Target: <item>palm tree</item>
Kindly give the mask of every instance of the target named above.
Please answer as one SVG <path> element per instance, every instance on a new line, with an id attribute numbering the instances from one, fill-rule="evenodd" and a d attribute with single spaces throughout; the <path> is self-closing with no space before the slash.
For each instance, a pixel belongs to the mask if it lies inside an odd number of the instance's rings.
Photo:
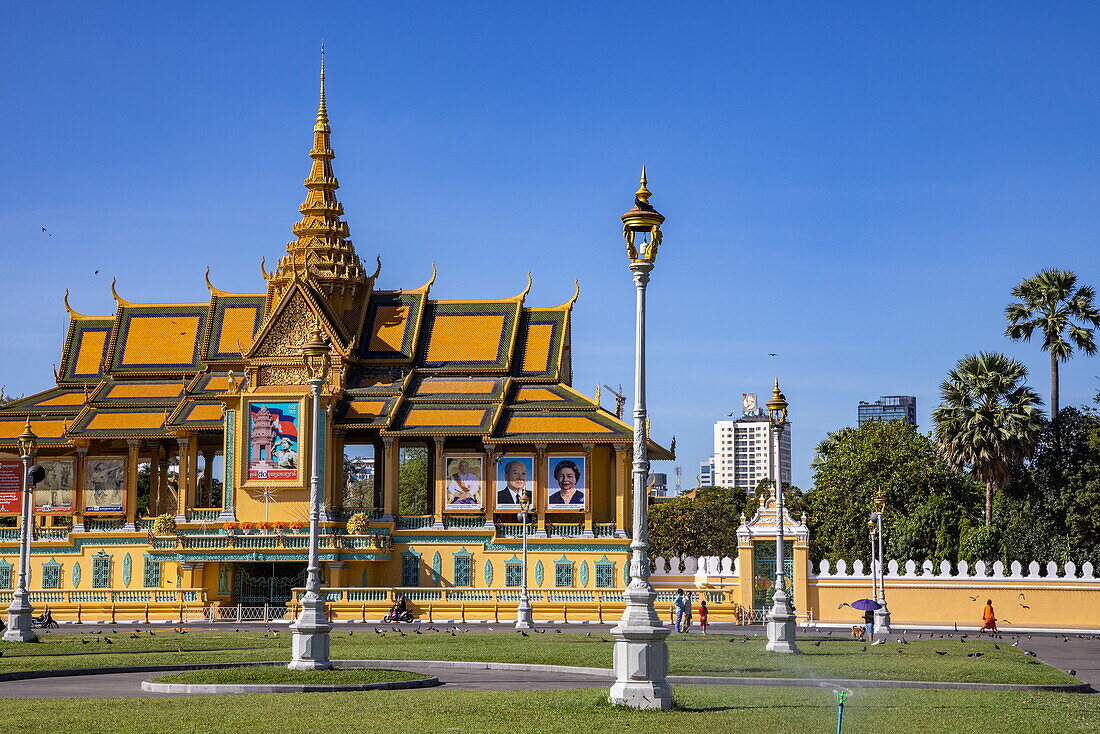
<path id="1" fill-rule="evenodd" d="M 1059 362 L 1067 361 L 1073 353 L 1074 346 L 1090 356 L 1098 351 L 1093 338 L 1093 328 L 1100 326 L 1100 312 L 1093 305 L 1094 289 L 1089 286 L 1076 287 L 1077 277 L 1073 272 L 1049 269 L 1023 280 L 1012 291 L 1012 295 L 1022 301 L 1006 306 L 1005 315 L 1009 323 L 1004 334 L 1015 340 L 1028 341 L 1037 328 L 1044 336 L 1042 349 L 1050 353 L 1050 418 L 1056 418 L 1059 408 Z"/>
<path id="2" fill-rule="evenodd" d="M 942 403 L 932 413 L 935 437 L 948 463 L 957 471 L 971 470 L 977 479 L 985 485 L 985 524 L 991 523 L 993 493 L 1007 485 L 1012 469 L 1032 455 L 1044 420 L 1039 409 L 1043 402 L 1038 394 L 1024 383 L 1028 369 L 1018 361 L 999 353 L 983 352 L 962 358 L 940 386 Z"/>

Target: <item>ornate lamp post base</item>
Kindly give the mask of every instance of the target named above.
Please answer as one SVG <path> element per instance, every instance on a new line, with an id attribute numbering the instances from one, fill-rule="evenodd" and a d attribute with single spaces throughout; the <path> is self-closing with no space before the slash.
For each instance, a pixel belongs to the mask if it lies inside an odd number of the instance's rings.
<path id="1" fill-rule="evenodd" d="M 874 612 L 874 635 L 891 634 L 891 616 L 887 606 L 884 603 L 882 607 Z"/>
<path id="2" fill-rule="evenodd" d="M 616 639 L 613 652 L 614 668 L 617 678 L 610 690 L 609 702 L 634 708 L 669 710 L 675 705 L 672 690 L 666 679 L 669 663 L 666 639 L 671 632 L 657 616 L 653 604 L 656 594 L 652 589 L 629 588 L 624 594 L 628 605 L 619 624 L 610 631 Z"/>
<path id="3" fill-rule="evenodd" d="M 33 610 L 29 602 L 29 595 L 21 590 L 16 590 L 13 594 L 13 601 L 8 608 L 7 627 L 2 638 L 9 642 L 37 642 L 38 638 L 32 627 L 31 619 Z"/>
<path id="4" fill-rule="evenodd" d="M 308 670 L 331 669 L 333 666 L 329 658 L 330 652 L 330 632 L 334 626 L 328 621 L 324 611 L 324 602 L 320 597 L 303 599 L 301 612 L 295 623 L 290 626 L 293 636 L 292 646 L 293 658 L 287 667 L 293 670 Z"/>
<path id="5" fill-rule="evenodd" d="M 774 652 L 799 654 L 796 642 L 796 617 L 785 592 L 777 592 L 773 598 L 774 602 L 772 607 L 767 616 L 767 631 L 768 641 L 766 645 L 766 650 Z"/>
<path id="6" fill-rule="evenodd" d="M 522 597 L 517 607 L 516 614 L 515 630 L 528 630 L 533 628 L 533 611 L 529 601 L 526 597 Z"/>

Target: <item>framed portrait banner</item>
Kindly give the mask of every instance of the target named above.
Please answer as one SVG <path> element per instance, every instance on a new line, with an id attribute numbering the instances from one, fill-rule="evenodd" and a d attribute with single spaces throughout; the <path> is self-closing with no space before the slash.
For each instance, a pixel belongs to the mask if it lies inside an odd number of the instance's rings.
<path id="1" fill-rule="evenodd" d="M 586 457 L 582 456 L 552 456 L 547 458 L 549 484 L 547 498 L 547 510 L 556 511 L 583 511 L 587 508 Z"/>
<path id="2" fill-rule="evenodd" d="M 88 457 L 84 497 L 85 501 L 84 513 L 119 513 L 123 511 L 123 502 L 125 478 L 126 459 L 114 457 Z"/>
<path id="3" fill-rule="evenodd" d="M 21 499 L 23 476 L 22 462 L 18 460 L 2 460 L 0 464 L 0 515 L 21 514 Z"/>
<path id="4" fill-rule="evenodd" d="M 249 406 L 248 424 L 247 479 L 254 480 L 298 481 L 299 477 L 299 402 L 251 402 Z"/>
<path id="5" fill-rule="evenodd" d="M 75 461 L 69 458 L 44 458 L 37 462 L 45 471 L 45 479 L 35 486 L 34 497 L 35 511 L 44 514 L 69 514 L 73 513 Z"/>
<path id="6" fill-rule="evenodd" d="M 479 455 L 446 455 L 445 459 L 446 471 L 445 509 L 463 511 L 480 510 L 483 506 L 483 457 Z"/>
<path id="7" fill-rule="evenodd" d="M 535 498 L 534 485 L 534 456 L 504 456 L 496 463 L 496 483 L 495 487 L 496 495 L 495 507 L 499 510 L 520 510 L 519 498 L 525 490 L 529 496 L 529 500 L 533 503 Z"/>

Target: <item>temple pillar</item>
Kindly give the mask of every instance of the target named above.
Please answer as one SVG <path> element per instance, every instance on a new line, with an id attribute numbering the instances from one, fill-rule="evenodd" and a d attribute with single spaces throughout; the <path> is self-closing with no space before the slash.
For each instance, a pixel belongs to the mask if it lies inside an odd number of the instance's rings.
<path id="1" fill-rule="evenodd" d="M 203 588 L 203 578 L 204 562 L 180 562 L 179 566 L 181 577 L 181 588 Z"/>
<path id="2" fill-rule="evenodd" d="M 345 576 L 349 563 L 345 561 L 332 561 L 326 563 L 326 582 L 329 587 L 338 588 L 346 586 L 346 581 Z"/>
<path id="3" fill-rule="evenodd" d="M 592 469 L 593 465 L 592 457 L 594 448 L 594 444 L 584 444 L 583 447 L 586 459 L 586 469 L 587 475 L 584 490 L 587 494 L 587 499 L 583 522 L 584 526 L 582 537 L 589 538 L 594 538 L 593 524 L 594 508 L 593 477 L 594 473 Z"/>
<path id="4" fill-rule="evenodd" d="M 441 473 L 437 464 L 437 458 L 442 452 L 442 439 L 429 439 L 428 445 L 427 478 L 427 513 L 434 517 L 437 507 L 439 506 L 437 494 L 437 484 Z"/>
<path id="5" fill-rule="evenodd" d="M 432 480 L 430 484 L 432 501 L 433 529 L 440 530 L 444 529 L 443 515 L 446 504 L 446 472 L 444 451 L 445 447 L 445 439 L 440 437 L 432 440 L 430 444 L 432 455 L 431 459 L 432 473 Z"/>
<path id="6" fill-rule="evenodd" d="M 808 536 L 796 535 L 793 544 L 793 577 L 795 607 L 810 611 L 810 603 L 808 578 L 810 574 L 810 566 Z M 803 525 L 805 525 L 805 519 L 803 515 Z"/>
<path id="7" fill-rule="evenodd" d="M 532 537 L 547 537 L 546 528 L 546 506 L 548 494 L 549 481 L 547 461 L 547 444 L 536 444 L 535 490 L 532 505 L 536 515 L 536 529 Z"/>
<path id="8" fill-rule="evenodd" d="M 497 448 L 494 444 L 485 444 L 486 456 L 486 462 L 482 478 L 482 489 L 483 509 L 485 516 L 485 528 L 489 530 L 495 530 L 494 518 L 496 494 L 496 462 L 498 457 Z"/>
<path id="9" fill-rule="evenodd" d="M 125 515 L 124 531 L 136 531 L 137 496 L 138 492 L 138 466 L 140 458 L 141 440 L 127 440 L 128 450 L 126 468 L 126 475 L 123 498 L 123 504 Z"/>
<path id="10" fill-rule="evenodd" d="M 383 461 L 385 468 L 383 479 L 383 513 L 382 520 L 388 522 L 395 522 L 398 514 L 399 488 L 399 443 L 394 437 L 383 437 Z"/>
<path id="11" fill-rule="evenodd" d="M 615 537 L 620 538 L 626 537 L 626 530 L 629 526 L 628 521 L 630 515 L 628 510 L 627 499 L 629 495 L 628 479 L 631 475 L 628 466 L 632 460 L 632 454 L 627 444 L 614 444 L 614 451 L 613 478 L 614 484 L 614 513 Z"/>
<path id="12" fill-rule="evenodd" d="M 216 452 L 212 450 L 203 450 L 203 475 L 202 475 L 200 495 L 197 499 L 196 504 L 201 507 L 208 508 L 212 506 L 212 495 L 213 465 Z"/>
<path id="13" fill-rule="evenodd" d="M 85 505 L 84 490 L 86 481 L 87 463 L 87 455 L 90 448 L 86 445 L 77 445 L 76 450 L 76 458 L 73 482 L 73 523 L 72 532 L 84 532 L 84 509 Z"/>
<path id="14" fill-rule="evenodd" d="M 179 445 L 178 458 L 178 467 L 176 499 L 176 511 L 175 522 L 180 523 L 186 522 L 186 511 L 189 485 L 190 469 L 188 465 L 191 452 L 192 439 L 188 436 L 180 436 L 176 439 Z"/>
<path id="15" fill-rule="evenodd" d="M 327 453 L 327 480 L 323 484 L 325 492 L 323 501 L 326 507 L 330 508 L 330 513 L 336 520 L 341 516 L 344 500 L 344 492 L 347 482 L 344 467 L 344 453 L 346 434 L 344 430 L 332 428 L 331 432 L 330 449 Z"/>
<path id="16" fill-rule="evenodd" d="M 159 509 L 161 501 L 160 494 L 162 490 L 160 470 L 160 447 L 158 443 L 150 442 L 149 445 L 150 450 L 149 455 L 149 500 L 147 516 L 152 517 L 156 517 L 159 513 Z"/>
<path id="17" fill-rule="evenodd" d="M 382 508 L 384 491 L 383 493 L 385 469 L 385 459 L 384 442 L 380 439 L 374 439 L 373 444 L 375 461 L 374 462 L 374 486 L 372 504 L 375 509 L 375 513 Z"/>
<path id="18" fill-rule="evenodd" d="M 156 470 L 159 475 L 158 484 L 159 488 L 158 505 L 156 513 L 158 516 L 162 514 L 174 512 L 175 508 L 175 499 L 171 491 L 169 481 L 169 473 L 170 459 L 169 452 L 166 448 L 158 460 L 158 465 Z"/>

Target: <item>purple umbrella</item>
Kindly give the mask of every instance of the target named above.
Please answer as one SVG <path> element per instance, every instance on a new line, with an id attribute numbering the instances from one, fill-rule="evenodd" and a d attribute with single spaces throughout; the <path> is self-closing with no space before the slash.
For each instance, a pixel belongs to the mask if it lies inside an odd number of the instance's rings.
<path id="1" fill-rule="evenodd" d="M 849 604 L 853 608 L 862 611 L 872 611 L 880 609 L 883 606 L 874 600 L 866 599 L 861 599 Z"/>

